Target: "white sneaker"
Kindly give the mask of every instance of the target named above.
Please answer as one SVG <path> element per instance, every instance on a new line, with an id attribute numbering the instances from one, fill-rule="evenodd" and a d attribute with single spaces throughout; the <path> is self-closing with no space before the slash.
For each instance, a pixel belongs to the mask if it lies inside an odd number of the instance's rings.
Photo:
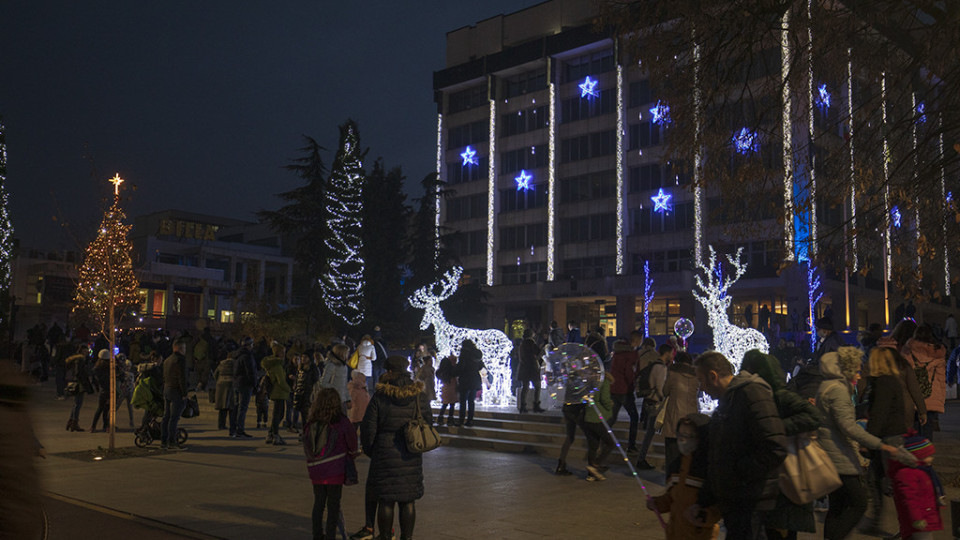
<path id="1" fill-rule="evenodd" d="M 599 481 L 607 480 L 606 478 L 597 468 L 587 464 L 586 468 L 590 476 L 594 478 Z"/>

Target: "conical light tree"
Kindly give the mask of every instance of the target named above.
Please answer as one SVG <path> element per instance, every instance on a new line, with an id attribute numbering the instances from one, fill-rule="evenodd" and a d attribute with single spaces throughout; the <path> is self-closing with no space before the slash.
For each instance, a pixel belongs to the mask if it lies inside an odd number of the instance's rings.
<path id="1" fill-rule="evenodd" d="M 5 187 L 6 179 L 6 166 L 7 158 L 5 140 L 5 128 L 0 118 L 0 322 L 8 323 L 7 319 L 9 307 L 11 279 L 12 275 L 12 261 L 14 254 L 13 234 L 14 230 L 10 218 L 8 206 L 8 194 Z"/>
<path id="2" fill-rule="evenodd" d="M 332 313 L 350 326 L 357 326 L 364 320 L 363 299 L 365 262 L 362 257 L 362 197 L 365 174 L 362 168 L 362 162 L 365 152 L 360 149 L 358 127 L 349 119 L 340 129 L 339 146 L 325 193 L 325 208 L 327 227 L 325 243 L 329 253 L 326 269 L 321 275 L 320 282 L 325 304 Z"/>
<path id="3" fill-rule="evenodd" d="M 128 238 L 130 226 L 123 223 L 125 216 L 120 206 L 119 187 L 124 180 L 118 174 L 109 181 L 114 184 L 114 201 L 103 217 L 97 236 L 86 248 L 84 261 L 79 270 L 79 281 L 75 296 L 74 311 L 85 315 L 100 325 L 102 333 L 109 340 L 110 364 L 110 394 L 108 403 L 116 403 L 116 375 L 113 354 L 115 341 L 115 325 L 119 313 L 139 305 L 140 301 L 138 290 L 139 284 L 133 269 L 131 255 L 132 246 Z M 109 434 L 109 449 L 114 449 L 116 407 L 110 407 Z"/>

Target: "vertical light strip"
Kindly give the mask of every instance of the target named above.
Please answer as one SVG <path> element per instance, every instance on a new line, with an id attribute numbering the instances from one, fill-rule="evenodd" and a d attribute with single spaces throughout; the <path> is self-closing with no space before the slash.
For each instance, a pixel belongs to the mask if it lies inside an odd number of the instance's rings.
<path id="1" fill-rule="evenodd" d="M 441 199 L 440 195 L 441 187 L 438 183 L 435 196 L 435 242 L 434 265 L 436 271 L 439 267 L 439 259 L 441 247 L 440 242 L 441 204 Z M 436 170 L 438 182 L 443 180 L 442 170 L 443 160 L 442 139 L 443 117 L 442 113 L 438 113 L 437 136 Z"/>
<path id="2" fill-rule="evenodd" d="M 555 199 L 556 195 L 555 184 L 556 165 L 555 160 L 555 114 L 556 100 L 555 85 L 552 81 L 552 74 L 551 81 L 548 85 L 549 91 L 548 143 L 548 201 L 547 232 L 548 236 L 547 255 L 547 280 L 552 282 L 555 278 L 555 259 L 556 255 L 555 246 L 556 242 L 555 233 Z"/>
<path id="3" fill-rule="evenodd" d="M 494 283 L 494 244 L 495 228 L 494 209 L 497 176 L 496 171 L 496 101 L 490 98 L 488 165 L 488 189 L 487 244 L 487 285 L 491 287 Z M 491 98 L 493 93 L 491 90 Z"/>
<path id="4" fill-rule="evenodd" d="M 617 160 L 616 164 L 617 186 L 617 234 L 616 257 L 616 275 L 624 275 L 624 257 L 625 245 L 624 222 L 625 203 L 624 192 L 624 174 L 623 133 L 624 129 L 623 118 L 623 67 L 617 64 L 617 101 L 616 154 Z"/>
<path id="5" fill-rule="evenodd" d="M 814 99 L 813 41 L 812 26 L 812 0 L 807 0 L 807 9 L 808 25 L 807 29 L 808 39 L 807 49 L 808 61 L 808 131 L 808 146 L 811 158 L 808 164 L 809 176 L 810 220 L 809 257 L 812 261 L 817 255 L 817 209 L 816 186 L 816 156 L 814 152 L 814 116 L 815 112 Z"/>
<path id="6" fill-rule="evenodd" d="M 699 79 L 700 65 L 700 47 L 696 39 L 695 29 L 693 33 L 694 43 L 693 90 L 695 134 L 694 147 L 694 260 L 698 268 L 702 265 L 702 212 L 701 203 L 702 195 L 701 180 L 702 176 L 701 171 L 702 158 L 701 135 L 702 126 L 701 105 L 702 99 Z"/>
<path id="7" fill-rule="evenodd" d="M 848 48 L 847 83 L 848 135 L 849 139 L 850 175 L 850 216 L 852 233 L 851 238 L 852 262 L 852 269 L 854 272 L 858 271 L 857 214 L 856 198 L 855 175 L 854 140 L 853 95 L 853 86 L 852 79 L 853 75 L 852 64 L 852 48 Z"/>
<path id="8" fill-rule="evenodd" d="M 887 282 L 892 278 L 891 264 L 892 260 L 891 251 L 891 215 L 889 179 L 889 162 L 890 158 L 889 145 L 887 137 L 887 112 L 886 89 L 886 75 L 884 71 L 881 78 L 881 98 L 882 120 L 881 124 L 882 134 L 882 164 L 884 187 L 884 203 L 885 217 L 884 221 L 885 227 L 884 240 L 886 264 L 885 276 L 884 278 Z"/>
<path id="9" fill-rule="evenodd" d="M 792 131 L 792 98 L 789 80 L 789 74 L 791 62 L 790 33 L 790 14 L 789 9 L 783 15 L 781 23 L 781 45 L 782 115 L 783 160 L 784 170 L 784 212 L 786 261 L 793 261 L 795 257 L 794 250 L 794 216 L 793 193 L 793 154 Z"/>
<path id="10" fill-rule="evenodd" d="M 913 182 L 912 186 L 916 186 L 918 181 L 919 156 L 918 141 L 918 129 L 917 120 L 913 119 L 911 126 L 912 146 L 914 157 L 914 165 L 912 178 Z M 922 277 L 921 259 L 919 242 L 920 240 L 920 221 L 919 200 L 915 197 L 914 204 L 915 214 L 914 218 L 915 236 L 915 246 L 917 250 L 916 267 Z M 916 93 L 912 91 L 911 96 L 912 107 L 911 114 L 916 115 L 917 110 Z"/>
<path id="11" fill-rule="evenodd" d="M 939 114 L 939 126 L 938 151 L 940 162 L 941 199 L 943 206 L 943 215 L 942 219 L 943 233 L 943 254 L 945 295 L 950 297 L 951 291 L 950 263 L 947 238 L 947 219 L 949 208 L 949 203 L 947 199 L 945 165 L 944 145 L 943 124 L 942 113 Z"/>

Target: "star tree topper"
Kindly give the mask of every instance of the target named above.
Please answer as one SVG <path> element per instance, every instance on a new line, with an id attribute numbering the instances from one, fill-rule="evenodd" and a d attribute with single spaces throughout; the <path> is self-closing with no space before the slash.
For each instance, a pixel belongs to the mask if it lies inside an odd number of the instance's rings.
<path id="1" fill-rule="evenodd" d="M 114 177 L 107 181 L 114 184 L 115 196 L 119 196 L 119 187 L 124 181 L 119 175 L 117 172 Z"/>

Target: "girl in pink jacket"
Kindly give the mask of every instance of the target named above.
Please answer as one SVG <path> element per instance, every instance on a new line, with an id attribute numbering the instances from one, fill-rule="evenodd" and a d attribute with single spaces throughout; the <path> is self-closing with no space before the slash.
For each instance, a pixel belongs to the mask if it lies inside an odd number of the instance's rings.
<path id="1" fill-rule="evenodd" d="M 932 466 L 935 446 L 927 439 L 913 432 L 904 441 L 904 447 L 914 455 L 918 463 L 913 467 L 905 465 L 896 460 L 889 460 L 888 474 L 893 482 L 894 496 L 902 540 L 931 540 L 934 531 L 944 530 L 939 510 L 945 492 Z"/>

